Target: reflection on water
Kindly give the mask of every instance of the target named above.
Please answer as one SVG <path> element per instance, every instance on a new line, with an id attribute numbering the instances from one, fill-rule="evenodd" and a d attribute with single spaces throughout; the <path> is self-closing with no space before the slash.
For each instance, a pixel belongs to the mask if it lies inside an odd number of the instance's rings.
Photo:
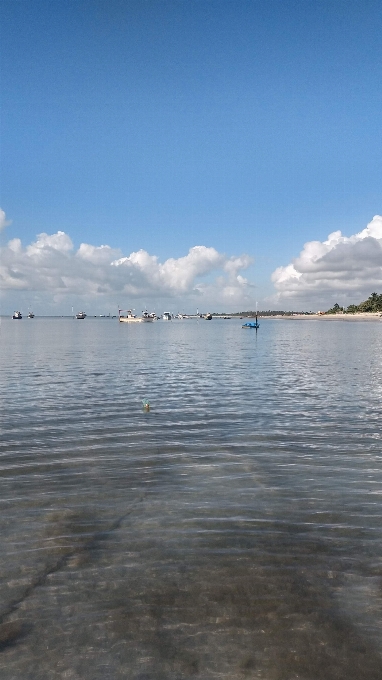
<path id="1" fill-rule="evenodd" d="M 258 333 L 242 332 L 240 321 L 196 321 L 127 325 L 108 320 L 36 319 L 18 323 L 2 321 L 1 416 L 3 433 L 0 453 L 2 550 L 0 554 L 0 671 L 4 680 L 99 679 L 160 680 L 261 678 L 265 680 L 379 680 L 382 676 L 382 568 L 381 479 L 382 324 L 264 320 Z M 141 407 L 144 400 L 150 401 L 150 411 Z"/>

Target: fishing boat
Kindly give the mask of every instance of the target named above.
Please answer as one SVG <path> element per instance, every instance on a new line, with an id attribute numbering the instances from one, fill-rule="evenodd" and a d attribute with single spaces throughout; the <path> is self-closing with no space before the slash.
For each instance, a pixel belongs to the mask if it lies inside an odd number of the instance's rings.
<path id="1" fill-rule="evenodd" d="M 119 310 L 119 322 L 132 323 L 153 322 L 157 316 L 153 313 L 148 313 L 147 310 L 144 312 L 142 312 L 142 316 L 138 317 L 137 315 L 133 314 L 132 310 Z"/>
<path id="2" fill-rule="evenodd" d="M 118 309 L 119 315 L 119 320 L 120 322 L 131 323 L 140 323 L 142 319 L 138 317 L 134 314 L 133 314 L 132 310 L 122 310 Z"/>
<path id="3" fill-rule="evenodd" d="M 12 317 L 14 319 L 22 319 L 22 315 L 20 311 L 15 311 Z"/>
<path id="4" fill-rule="evenodd" d="M 80 312 L 76 314 L 76 319 L 85 319 L 87 315 L 86 314 L 85 312 L 81 311 Z"/>
<path id="5" fill-rule="evenodd" d="M 154 321 L 156 317 L 155 313 L 148 313 L 147 310 L 144 312 L 142 312 L 141 322 L 152 322 Z"/>

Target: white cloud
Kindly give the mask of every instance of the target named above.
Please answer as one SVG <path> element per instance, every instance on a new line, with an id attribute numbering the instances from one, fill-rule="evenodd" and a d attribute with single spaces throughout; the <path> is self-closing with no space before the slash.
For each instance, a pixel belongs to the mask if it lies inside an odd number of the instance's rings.
<path id="1" fill-rule="evenodd" d="M 272 280 L 278 293 L 272 301 L 284 306 L 312 305 L 317 304 L 330 305 L 334 301 L 349 303 L 357 303 L 369 296 L 372 291 L 382 292 L 382 216 L 375 216 L 365 229 L 349 237 L 343 236 L 340 230 L 331 233 L 325 242 L 313 241 L 306 243 L 299 256 L 286 266 L 277 268 L 272 275 Z"/>
<path id="2" fill-rule="evenodd" d="M 151 256 L 146 252 L 142 250 L 136 253 L 132 253 L 129 257 L 122 258 L 112 263 L 115 267 L 122 267 L 127 268 L 129 274 L 138 274 L 146 280 L 146 284 L 152 285 L 170 294 L 183 294 L 189 292 L 195 284 L 196 278 L 207 274 L 224 266 L 227 260 L 225 256 L 219 253 L 213 248 L 208 248 L 204 246 L 195 246 L 189 250 L 188 255 L 177 259 L 170 258 L 161 264 L 155 256 Z"/>
<path id="3" fill-rule="evenodd" d="M 0 232 L 4 230 L 5 228 L 11 224 L 11 220 L 8 220 L 7 221 L 5 212 L 0 208 Z"/>
<path id="4" fill-rule="evenodd" d="M 112 249 L 111 247 L 106 245 L 102 245 L 98 247 L 83 243 L 82 242 L 79 249 L 76 254 L 77 257 L 94 264 L 109 264 L 114 259 L 122 255 L 121 251 L 117 249 Z"/>
<path id="5" fill-rule="evenodd" d="M 26 251 L 28 255 L 32 256 L 35 255 L 46 257 L 52 251 L 56 251 L 60 253 L 69 253 L 73 248 L 73 244 L 69 236 L 59 230 L 56 234 L 50 235 L 43 233 L 39 234 L 36 241 L 27 247 Z"/>
<path id="6" fill-rule="evenodd" d="M 104 300 L 109 304 L 131 305 L 133 300 L 141 301 L 154 306 L 157 300 L 172 299 L 175 305 L 204 304 L 209 307 L 215 305 L 253 303 L 251 284 L 240 273 L 252 263 L 250 256 L 228 257 L 211 247 L 197 246 L 190 249 L 187 255 L 179 258 L 170 258 L 161 263 L 158 258 L 143 250 L 123 256 L 122 252 L 107 245 L 95 246 L 83 243 L 76 251 L 67 233 L 61 231 L 51 235 L 44 233 L 37 236 L 36 241 L 24 248 L 19 238 L 13 239 L 2 249 L 0 261 L 0 287 L 4 295 L 13 291 L 41 294 L 57 303 L 62 303 L 66 300 L 72 304 L 77 298 L 93 305 Z"/>

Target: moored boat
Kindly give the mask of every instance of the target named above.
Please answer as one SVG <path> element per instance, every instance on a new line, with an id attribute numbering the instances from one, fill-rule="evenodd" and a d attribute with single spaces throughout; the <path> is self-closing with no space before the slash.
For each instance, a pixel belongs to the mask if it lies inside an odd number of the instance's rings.
<path id="1" fill-rule="evenodd" d="M 258 322 L 248 322 L 244 324 L 243 323 L 242 328 L 258 329 L 259 327 L 259 326 Z"/>
<path id="2" fill-rule="evenodd" d="M 35 316 L 33 312 L 29 312 L 28 314 L 28 318 L 32 319 L 32 318 L 36 317 Z"/>
<path id="3" fill-rule="evenodd" d="M 208 313 L 204 316 L 205 320 L 212 320 L 212 317 L 211 313 Z"/>
<path id="4" fill-rule="evenodd" d="M 20 311 L 15 311 L 12 317 L 14 319 L 22 319 L 22 315 Z"/>
<path id="5" fill-rule="evenodd" d="M 133 314 L 133 310 L 122 310 L 118 309 L 120 322 L 131 323 L 153 322 L 155 320 L 156 316 L 154 313 L 142 312 L 142 316 L 138 317 L 137 315 Z"/>
<path id="6" fill-rule="evenodd" d="M 165 321 L 171 321 L 172 319 L 172 317 L 170 313 L 168 312 L 164 312 L 163 316 L 162 314 L 162 319 Z"/>
<path id="7" fill-rule="evenodd" d="M 131 323 L 141 322 L 141 318 L 139 318 L 135 315 L 133 314 L 132 310 L 122 310 L 118 309 L 119 315 L 119 320 L 120 322 Z"/>
<path id="8" fill-rule="evenodd" d="M 86 314 L 86 313 L 82 311 L 76 314 L 76 319 L 85 319 L 87 315 Z"/>
<path id="9" fill-rule="evenodd" d="M 255 322 L 248 322 L 242 325 L 242 328 L 256 329 L 256 330 L 258 329 L 260 325 L 258 322 L 258 317 L 256 312 Z"/>
<path id="10" fill-rule="evenodd" d="M 144 312 L 142 312 L 141 322 L 152 322 L 154 321 L 156 317 L 154 313 L 148 313 L 147 310 Z"/>

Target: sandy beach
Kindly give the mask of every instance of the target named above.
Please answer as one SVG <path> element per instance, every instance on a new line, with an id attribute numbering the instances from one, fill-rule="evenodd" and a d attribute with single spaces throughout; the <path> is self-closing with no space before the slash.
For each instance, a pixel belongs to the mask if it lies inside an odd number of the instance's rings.
<path id="1" fill-rule="evenodd" d="M 292 316 L 280 315 L 276 315 L 272 317 L 261 317 L 264 318 L 275 318 L 287 320 L 312 320 L 335 321 L 367 321 L 382 322 L 382 312 L 377 312 L 375 313 L 335 314 L 311 314 L 307 315 L 303 314 L 296 314 Z"/>

